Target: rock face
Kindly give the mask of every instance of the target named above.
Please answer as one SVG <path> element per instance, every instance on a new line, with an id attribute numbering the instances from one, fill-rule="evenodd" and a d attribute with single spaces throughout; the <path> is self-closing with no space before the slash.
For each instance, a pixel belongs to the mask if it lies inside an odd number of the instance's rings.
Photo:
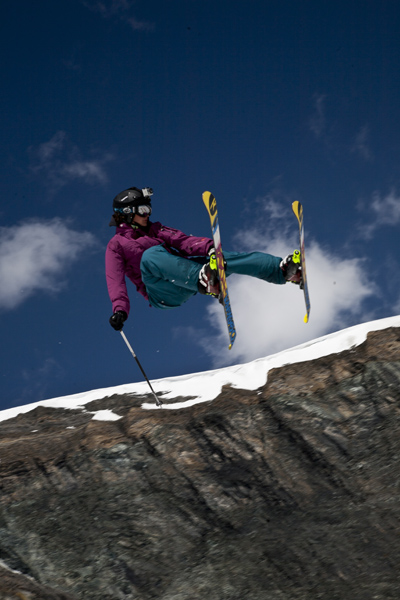
<path id="1" fill-rule="evenodd" d="M 400 596 L 400 510 L 399 495 L 400 421 L 400 328 L 371 333 L 363 345 L 336 355 L 271 371 L 266 386 L 254 392 L 225 388 L 217 400 L 181 410 L 141 410 L 144 397 L 115 396 L 91 403 L 86 410 L 112 409 L 124 418 L 113 422 L 92 421 L 88 412 L 40 408 L 0 424 L 0 561 L 0 599 L 141 600 L 307 600 L 311 598 L 329 600 L 397 600 Z"/>

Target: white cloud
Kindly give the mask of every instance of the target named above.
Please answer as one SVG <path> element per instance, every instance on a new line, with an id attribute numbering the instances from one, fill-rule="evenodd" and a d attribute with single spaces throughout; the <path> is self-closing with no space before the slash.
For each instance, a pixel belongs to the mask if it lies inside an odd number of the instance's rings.
<path id="1" fill-rule="evenodd" d="M 100 13 L 103 17 L 108 18 L 113 17 L 111 16 L 119 15 L 130 9 L 133 3 L 128 0 L 83 0 L 83 4 L 88 8 L 93 11 Z"/>
<path id="2" fill-rule="evenodd" d="M 59 290 L 65 275 L 66 268 L 79 257 L 82 252 L 95 245 L 95 238 L 91 233 L 74 231 L 59 219 L 55 219 L 45 222 L 29 221 L 10 228 L 0 227 L 0 309 L 11 309 L 19 305 L 36 292 L 41 291 L 54 292 Z"/>
<path id="3" fill-rule="evenodd" d="M 154 30 L 156 28 L 155 27 L 154 23 L 147 22 L 145 21 L 141 21 L 133 17 L 125 19 L 127 20 L 125 21 L 131 26 L 134 31 L 145 31 L 149 32 Z"/>
<path id="4" fill-rule="evenodd" d="M 134 31 L 144 31 L 149 32 L 155 29 L 154 23 L 139 20 L 132 16 L 129 15 L 134 3 L 129 0 L 83 0 L 83 5 L 91 10 L 100 14 L 104 18 L 116 18 L 130 25 Z"/>
<path id="5" fill-rule="evenodd" d="M 303 293 L 296 285 L 288 283 L 282 286 L 273 285 L 251 277 L 231 275 L 228 280 L 230 299 L 237 331 L 237 338 L 232 350 L 228 351 L 228 335 L 223 311 L 217 302 L 213 302 L 208 309 L 210 323 L 215 325 L 218 333 L 215 337 L 214 331 L 200 343 L 214 357 L 215 367 L 247 361 L 274 353 L 324 335 L 333 330 L 342 328 L 362 319 L 363 301 L 376 292 L 367 274 L 367 268 L 362 259 L 344 259 L 308 238 L 306 229 L 307 274 L 310 288 L 311 312 L 309 323 L 304 324 L 305 307 Z M 283 257 L 299 245 L 294 216 L 288 217 L 291 209 L 283 206 L 279 212 L 274 202 L 265 201 L 266 224 L 258 218 L 259 225 L 251 230 L 244 231 L 237 237 L 235 249 L 247 251 L 257 250 Z M 271 214 L 279 215 L 271 220 Z"/>
<path id="6" fill-rule="evenodd" d="M 73 144 L 69 140 L 67 134 L 63 131 L 58 131 L 50 140 L 41 144 L 37 148 L 29 147 L 29 152 L 31 159 L 31 171 L 35 174 L 40 174 L 44 175 L 48 184 L 51 188 L 56 190 L 75 180 L 79 180 L 89 184 L 104 184 L 107 180 L 107 174 L 105 168 L 105 164 L 113 158 L 109 153 L 99 157 L 83 158 L 80 150 Z"/>
<path id="7" fill-rule="evenodd" d="M 373 198 L 371 205 L 372 210 L 375 214 L 376 219 L 379 225 L 397 225 L 400 221 L 400 197 L 392 190 L 386 197 L 382 198 L 376 193 Z"/>
<path id="8" fill-rule="evenodd" d="M 381 196 L 378 192 L 375 193 L 367 211 L 364 211 L 367 215 L 371 217 L 371 223 L 359 225 L 359 235 L 365 239 L 371 239 L 377 229 L 383 226 L 397 226 L 400 222 L 400 197 L 393 190 L 383 198 Z"/>
<path id="9" fill-rule="evenodd" d="M 320 138 L 324 131 L 326 126 L 325 109 L 325 100 L 326 96 L 321 94 L 314 94 L 314 111 L 312 115 L 309 120 L 309 125 L 311 130 L 317 138 Z"/>
<path id="10" fill-rule="evenodd" d="M 370 146 L 370 131 L 368 125 L 364 125 L 357 134 L 351 149 L 353 153 L 357 154 L 366 161 L 371 162 L 373 159 L 373 155 Z"/>

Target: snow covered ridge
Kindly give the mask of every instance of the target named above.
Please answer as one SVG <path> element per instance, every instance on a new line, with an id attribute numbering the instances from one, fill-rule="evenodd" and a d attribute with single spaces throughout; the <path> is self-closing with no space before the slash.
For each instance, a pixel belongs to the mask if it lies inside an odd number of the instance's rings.
<path id="1" fill-rule="evenodd" d="M 223 386 L 229 384 L 236 389 L 254 390 L 266 384 L 268 371 L 285 365 L 312 360 L 347 350 L 364 342 L 369 332 L 381 330 L 391 327 L 400 327 L 400 315 L 361 324 L 314 340 L 268 357 L 258 359 L 249 363 L 198 373 L 151 381 L 154 391 L 164 400 L 174 399 L 179 396 L 193 397 L 188 401 L 163 405 L 162 410 L 181 409 L 202 402 L 213 400 L 219 395 Z M 0 411 L 0 422 L 30 411 L 39 406 L 68 409 L 81 409 L 85 411 L 85 405 L 92 401 L 118 394 L 146 395 L 149 391 L 146 381 L 114 387 L 99 389 L 63 397 L 45 400 L 35 403 Z M 91 413 L 94 420 L 116 420 L 122 418 L 108 409 Z M 144 403 L 141 408 L 159 410 L 154 403 Z"/>

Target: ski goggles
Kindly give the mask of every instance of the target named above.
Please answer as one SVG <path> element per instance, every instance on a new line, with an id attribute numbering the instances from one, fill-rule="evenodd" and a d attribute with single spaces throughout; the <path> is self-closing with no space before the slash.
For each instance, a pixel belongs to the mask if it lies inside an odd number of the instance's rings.
<path id="1" fill-rule="evenodd" d="M 151 205 L 147 204 L 146 205 L 142 205 L 135 207 L 131 207 L 131 206 L 123 208 L 124 209 L 117 209 L 117 212 L 120 212 L 124 214 L 131 214 L 131 213 L 140 215 L 141 216 L 150 216 L 152 212 L 152 208 Z"/>
<path id="2" fill-rule="evenodd" d="M 136 207 L 135 212 L 137 214 L 141 216 L 150 216 L 152 212 L 152 208 L 151 205 L 146 205 L 148 204 L 144 205 L 143 205 Z"/>

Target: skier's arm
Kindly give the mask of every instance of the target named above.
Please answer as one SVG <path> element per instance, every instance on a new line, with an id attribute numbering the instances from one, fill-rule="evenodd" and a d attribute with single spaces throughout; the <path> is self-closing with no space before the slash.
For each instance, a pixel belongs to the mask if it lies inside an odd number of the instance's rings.
<path id="1" fill-rule="evenodd" d="M 120 311 L 124 311 L 129 316 L 130 304 L 125 279 L 125 261 L 119 245 L 110 243 L 107 248 L 106 253 L 106 258 L 105 262 L 106 266 L 106 278 L 109 296 L 112 303 L 113 313 Z"/>
<path id="2" fill-rule="evenodd" d="M 191 256 L 207 256 L 209 250 L 213 247 L 214 243 L 212 239 L 204 237 L 190 236 L 185 234 L 181 231 L 166 226 L 162 226 L 158 236 L 163 239 L 172 247 L 179 251 L 182 255 Z"/>

